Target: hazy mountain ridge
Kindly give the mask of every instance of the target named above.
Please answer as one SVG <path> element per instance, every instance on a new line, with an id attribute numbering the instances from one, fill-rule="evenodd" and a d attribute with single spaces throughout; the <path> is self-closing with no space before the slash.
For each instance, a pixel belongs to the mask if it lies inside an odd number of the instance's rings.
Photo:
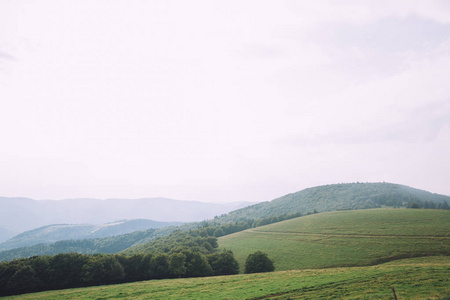
<path id="1" fill-rule="evenodd" d="M 169 222 L 161 222 L 149 220 L 137 219 L 139 220 L 123 220 L 110 223 L 96 225 L 88 224 L 55 224 L 42 227 L 21 233 L 0 244 L 0 251 L 23 247 L 26 247 L 43 243 L 52 243 L 63 240 L 74 240 L 100 238 L 119 235 L 133 232 L 159 228 L 163 227 L 180 225 L 183 223 Z"/>
<path id="2" fill-rule="evenodd" d="M 109 199 L 105 200 L 93 199 L 38 200 L 26 198 L 12 198 L 0 197 L 0 227 L 17 232 L 21 232 L 53 224 L 102 224 L 119 220 L 145 219 L 166 222 L 193 222 L 211 218 L 251 204 L 250 202 L 221 203 L 209 203 L 193 201 L 184 201 L 165 198 L 119 199 Z"/>
<path id="3" fill-rule="evenodd" d="M 315 210 L 321 212 L 352 209 L 364 209 L 386 207 L 406 207 L 414 203 L 418 203 L 421 207 L 430 206 L 425 208 L 439 208 L 439 203 L 441 205 L 450 203 L 450 197 L 402 185 L 390 183 L 381 182 L 379 183 L 356 183 L 334 184 L 320 186 L 309 188 L 277 198 L 273 200 L 252 205 L 231 212 L 221 218 L 222 221 L 234 221 L 247 218 L 254 219 L 272 217 L 287 213 L 294 213 L 298 212 L 305 214 Z"/>
<path id="4" fill-rule="evenodd" d="M 158 237 L 166 236 L 177 230 L 184 230 L 195 229 L 199 227 L 200 223 L 193 222 L 178 226 L 171 226 L 154 229 L 150 229 L 143 231 L 137 231 L 130 233 L 101 238 L 73 240 L 62 240 L 54 243 L 46 244 L 42 243 L 31 246 L 18 248 L 2 251 L 0 251 L 0 261 L 34 256 L 39 255 L 53 255 L 61 253 L 66 253 L 75 252 L 83 254 L 88 254 L 103 253 L 108 254 L 117 253 L 136 245 L 138 245 L 153 240 Z"/>

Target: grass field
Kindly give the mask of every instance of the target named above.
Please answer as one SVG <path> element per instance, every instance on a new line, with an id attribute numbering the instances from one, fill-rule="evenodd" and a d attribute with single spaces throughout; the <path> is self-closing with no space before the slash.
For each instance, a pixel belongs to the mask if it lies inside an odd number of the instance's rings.
<path id="1" fill-rule="evenodd" d="M 366 266 L 401 258 L 416 257 L 432 255 L 450 255 L 450 210 L 384 209 L 373 210 L 343 211 L 324 213 L 306 216 L 248 230 L 219 238 L 219 244 L 220 248 L 232 250 L 240 264 L 242 271 L 246 257 L 258 249 L 265 252 L 274 260 L 277 271 L 282 270 L 307 269 L 353 266 Z"/>
<path id="2" fill-rule="evenodd" d="M 393 299 L 393 294 L 391 288 L 393 286 L 399 299 L 447 299 L 450 295 L 450 257 L 427 257 L 423 258 L 408 259 L 367 267 L 338 268 L 307 270 L 283 271 L 268 273 L 184 279 L 158 280 L 116 285 L 104 286 L 37 293 L 12 297 L 6 299 L 286 299 Z"/>

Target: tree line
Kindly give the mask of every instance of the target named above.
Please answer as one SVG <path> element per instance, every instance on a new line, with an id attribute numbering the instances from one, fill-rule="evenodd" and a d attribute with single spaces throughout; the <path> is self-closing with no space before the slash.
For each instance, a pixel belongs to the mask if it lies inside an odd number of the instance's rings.
<path id="1" fill-rule="evenodd" d="M 160 245 L 155 245 L 156 252 L 141 253 L 132 255 L 118 254 L 96 254 L 90 255 L 75 253 L 59 254 L 51 256 L 37 256 L 0 263 L 0 296 L 56 289 L 60 289 L 129 282 L 154 279 L 192 277 L 219 275 L 229 275 L 239 273 L 239 266 L 231 251 L 213 252 L 217 245 L 217 239 L 213 237 L 193 237 L 188 234 L 182 235 L 178 233 L 169 238 L 173 243 L 162 241 Z"/>

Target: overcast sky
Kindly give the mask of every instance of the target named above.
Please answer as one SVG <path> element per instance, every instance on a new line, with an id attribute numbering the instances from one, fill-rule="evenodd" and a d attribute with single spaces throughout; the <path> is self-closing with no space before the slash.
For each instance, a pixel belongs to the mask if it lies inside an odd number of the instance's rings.
<path id="1" fill-rule="evenodd" d="M 450 1 L 278 1 L 183 1 L 36 1 L 0 0 L 0 196 L 21 196 L 39 199 L 56 199 L 81 197 L 116 198 L 162 197 L 213 202 L 263 201 L 318 185 L 347 182 L 394 182 L 450 196 Z"/>

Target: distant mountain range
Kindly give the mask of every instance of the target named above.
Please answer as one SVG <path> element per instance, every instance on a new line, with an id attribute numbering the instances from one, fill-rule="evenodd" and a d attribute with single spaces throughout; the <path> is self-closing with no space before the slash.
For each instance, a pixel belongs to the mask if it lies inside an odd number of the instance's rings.
<path id="1" fill-rule="evenodd" d="M 30 246 L 42 243 L 52 243 L 63 240 L 77 240 L 99 238 L 109 237 L 133 232 L 159 228 L 170 226 L 175 226 L 183 224 L 179 222 L 161 222 L 149 220 L 137 219 L 139 220 L 123 220 L 115 222 L 96 225 L 86 224 L 78 225 L 64 224 L 50 225 L 24 232 L 0 244 L 0 251 Z"/>
<path id="2" fill-rule="evenodd" d="M 105 200 L 93 199 L 40 200 L 35 200 L 27 198 L 12 198 L 0 197 L 0 234 L 4 231 L 0 238 L 10 233 L 14 234 L 52 224 L 102 224 L 119 220 L 145 219 L 166 222 L 191 222 L 204 220 L 253 204 L 249 202 L 221 203 L 208 203 L 192 201 L 185 201 L 163 198 L 123 199 L 109 199 Z"/>

